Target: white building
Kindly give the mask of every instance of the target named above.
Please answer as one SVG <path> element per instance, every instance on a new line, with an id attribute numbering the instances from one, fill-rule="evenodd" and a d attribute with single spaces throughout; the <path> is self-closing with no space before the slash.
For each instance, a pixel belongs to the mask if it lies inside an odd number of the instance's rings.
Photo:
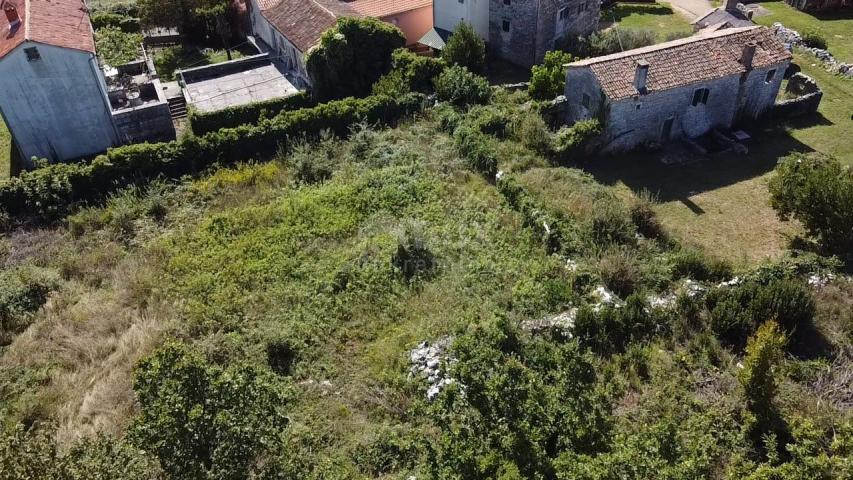
<path id="1" fill-rule="evenodd" d="M 105 81 L 95 54 L 94 35 L 83 0 L 0 0 L 0 8 L 4 13 L 0 18 L 0 112 L 10 131 L 21 159 L 27 167 L 31 158 L 44 158 L 54 161 L 64 161 L 100 153 L 119 142 L 119 136 L 113 121 Z"/>

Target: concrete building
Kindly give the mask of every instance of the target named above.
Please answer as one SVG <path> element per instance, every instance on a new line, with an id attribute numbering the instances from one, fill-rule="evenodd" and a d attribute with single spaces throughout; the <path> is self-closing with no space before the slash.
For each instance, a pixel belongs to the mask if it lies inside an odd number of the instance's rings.
<path id="1" fill-rule="evenodd" d="M 11 131 L 15 146 L 25 167 L 29 166 L 32 157 L 63 161 L 100 153 L 119 142 L 119 135 L 113 121 L 105 80 L 96 58 L 93 32 L 83 0 L 0 0 L 0 8 L 4 13 L 0 18 L 0 113 Z"/>
<path id="2" fill-rule="evenodd" d="M 509 62 L 525 67 L 529 67 L 542 61 L 546 52 L 554 49 L 561 40 L 587 35 L 597 30 L 600 14 L 600 0 L 434 0 L 433 5 L 434 28 L 420 42 L 437 50 L 441 50 L 450 34 L 462 21 L 470 24 L 486 43 L 491 51 Z"/>
<path id="3" fill-rule="evenodd" d="M 603 152 L 627 150 L 645 145 L 665 143 L 678 138 L 696 138 L 716 128 L 727 129 L 739 122 L 759 118 L 773 107 L 784 75 L 792 56 L 767 28 L 754 26 L 701 33 L 692 37 L 569 64 L 565 94 L 567 98 L 567 119 L 570 123 L 591 118 L 601 118 L 603 127 L 601 146 Z"/>
<path id="4" fill-rule="evenodd" d="M 853 8 L 853 0 L 785 0 L 787 4 L 801 11 L 810 12 L 829 11 L 844 8 Z"/>
<path id="5" fill-rule="evenodd" d="M 408 43 L 414 43 L 432 27 L 431 8 L 433 0 L 249 0 L 248 7 L 252 33 L 267 47 L 272 58 L 284 64 L 284 69 L 296 76 L 306 85 L 310 83 L 305 66 L 305 58 L 309 51 L 318 44 L 323 33 L 334 26 L 338 17 L 374 17 L 395 25 L 403 31 Z"/>

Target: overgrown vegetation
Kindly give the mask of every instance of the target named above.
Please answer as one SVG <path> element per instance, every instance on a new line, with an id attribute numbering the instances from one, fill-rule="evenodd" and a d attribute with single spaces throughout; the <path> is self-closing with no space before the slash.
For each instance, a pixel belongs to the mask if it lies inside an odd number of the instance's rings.
<path id="1" fill-rule="evenodd" d="M 569 54 L 558 50 L 546 52 L 543 64 L 532 67 L 532 74 L 529 89 L 529 93 L 532 98 L 539 100 L 550 100 L 564 93 L 566 80 L 566 69 L 564 65 L 573 61 L 573 57 Z"/>
<path id="2" fill-rule="evenodd" d="M 478 74 L 482 74 L 485 69 L 485 43 L 470 24 L 464 22 L 460 22 L 456 29 L 450 37 L 441 53 L 444 60 L 450 65 L 454 65 L 466 68 L 471 71 Z"/>
<path id="3" fill-rule="evenodd" d="M 99 29 L 95 31 L 96 48 L 98 55 L 105 64 L 116 67 L 121 66 L 138 59 L 141 55 L 141 46 L 143 38 L 141 34 L 137 33 L 127 33 L 118 27 L 108 26 Z"/>

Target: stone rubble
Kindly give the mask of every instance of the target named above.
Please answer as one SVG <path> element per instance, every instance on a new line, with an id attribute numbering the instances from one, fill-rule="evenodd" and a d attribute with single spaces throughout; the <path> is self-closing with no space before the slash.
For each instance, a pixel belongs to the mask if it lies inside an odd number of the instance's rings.
<path id="1" fill-rule="evenodd" d="M 535 320 L 530 320 L 522 323 L 522 328 L 534 335 L 542 333 L 549 330 L 555 330 L 569 339 L 572 338 L 571 330 L 573 329 L 578 309 L 572 308 L 562 313 Z"/>
<path id="2" fill-rule="evenodd" d="M 421 377 L 426 379 L 428 386 L 426 397 L 431 401 L 447 386 L 455 383 L 455 380 L 449 377 L 445 371 L 441 368 L 443 361 L 452 363 L 453 359 L 447 357 L 447 351 L 453 341 L 452 337 L 444 337 L 432 343 L 424 341 L 409 353 L 410 367 L 410 378 L 417 377 Z"/>
<path id="3" fill-rule="evenodd" d="M 606 306 L 611 306 L 615 308 L 621 308 L 625 303 L 612 292 L 610 292 L 605 286 L 598 286 L 593 292 L 593 296 L 597 297 L 599 301 L 592 307 L 593 311 L 597 313 L 602 310 Z"/>
<path id="4" fill-rule="evenodd" d="M 831 273 L 813 273 L 808 277 L 807 282 L 810 287 L 817 289 L 821 289 L 825 287 L 835 279 L 835 274 Z"/>
<path id="5" fill-rule="evenodd" d="M 838 73 L 848 78 L 853 78 L 853 64 L 849 64 L 837 61 L 833 55 L 826 50 L 807 46 L 803 43 L 802 36 L 796 30 L 790 29 L 778 22 L 775 22 L 772 28 L 777 38 L 783 43 L 792 47 L 796 47 L 806 51 L 817 57 L 824 65 L 827 70 L 834 73 Z"/>

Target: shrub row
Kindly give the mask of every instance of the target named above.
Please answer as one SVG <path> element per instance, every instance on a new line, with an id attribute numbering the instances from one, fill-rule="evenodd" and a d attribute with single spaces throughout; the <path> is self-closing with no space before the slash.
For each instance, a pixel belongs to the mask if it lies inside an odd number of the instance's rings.
<path id="1" fill-rule="evenodd" d="M 464 125 L 456 129 L 454 136 L 455 145 L 461 156 L 465 157 L 470 168 L 480 173 L 490 181 L 496 177 L 498 163 L 495 149 L 490 145 L 488 136 L 471 126 Z"/>
<path id="2" fill-rule="evenodd" d="M 499 191 L 510 206 L 521 214 L 527 227 L 531 228 L 541 236 L 549 253 L 554 253 L 564 251 L 575 251 L 578 242 L 569 237 L 569 232 L 574 230 L 567 225 L 570 219 L 550 213 L 526 191 L 512 175 L 503 175 L 498 181 L 497 186 Z"/>
<path id="3" fill-rule="evenodd" d="M 194 135 L 200 136 L 226 128 L 233 128 L 247 124 L 256 124 L 263 118 L 272 118 L 284 111 L 294 110 L 313 107 L 317 104 L 307 92 L 301 92 L 291 96 L 232 107 L 213 112 L 202 112 L 195 109 L 190 109 L 189 116 L 189 122 Z"/>
<path id="4" fill-rule="evenodd" d="M 75 202 L 98 200 L 117 189 L 130 184 L 146 182 L 158 177 L 174 178 L 198 172 L 214 164 L 269 158 L 281 149 L 286 149 L 292 140 L 315 139 L 324 131 L 343 137 L 349 134 L 351 126 L 360 122 L 389 125 L 421 109 L 424 101 L 423 95 L 411 94 L 398 98 L 375 96 L 362 99 L 349 98 L 324 104 L 311 108 L 284 112 L 272 119 L 264 119 L 257 125 L 245 125 L 208 134 L 165 143 L 131 145 L 112 149 L 90 163 L 68 164 L 55 164 L 23 174 L 0 184 L 0 207 L 13 217 L 30 217 L 53 218 L 65 214 Z"/>
<path id="5" fill-rule="evenodd" d="M 601 133 L 601 123 L 596 119 L 591 119 L 578 122 L 570 127 L 563 128 L 557 133 L 555 141 L 555 153 L 558 159 L 562 162 L 566 162 L 580 159 L 587 155 L 590 146 L 598 137 Z"/>

